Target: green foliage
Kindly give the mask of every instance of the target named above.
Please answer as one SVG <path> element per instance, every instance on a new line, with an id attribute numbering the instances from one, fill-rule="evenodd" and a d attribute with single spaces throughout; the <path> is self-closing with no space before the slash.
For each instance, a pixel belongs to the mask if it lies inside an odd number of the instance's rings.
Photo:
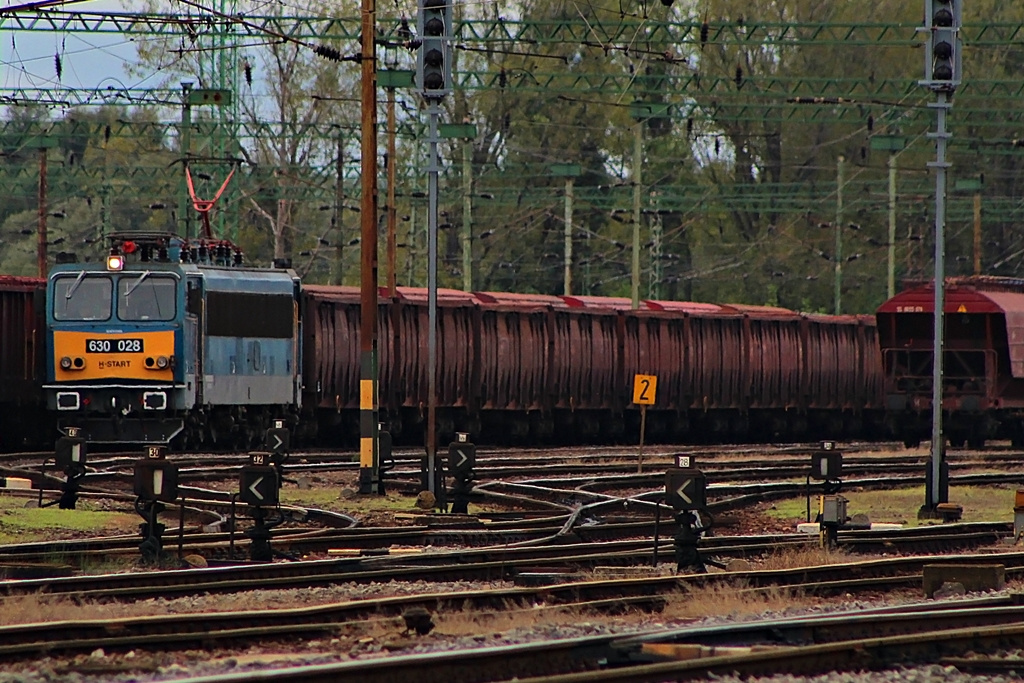
<path id="1" fill-rule="evenodd" d="M 921 18 L 921 6 L 890 0 L 870 5 L 793 0 L 644 3 L 634 0 L 599 0 L 582 7 L 560 0 L 457 4 L 458 21 L 494 22 L 487 40 L 465 38 L 456 51 L 456 72 L 468 85 L 443 102 L 442 121 L 475 123 L 474 140 L 444 140 L 440 146 L 440 284 L 463 287 L 464 212 L 471 206 L 472 289 L 562 293 L 566 180 L 551 173 L 554 164 L 579 164 L 582 173 L 573 181 L 572 292 L 629 297 L 634 227 L 640 232 L 641 297 L 778 305 L 799 310 L 831 312 L 837 260 L 841 266 L 843 312 L 870 313 L 885 297 L 888 245 L 887 152 L 870 149 L 874 135 L 902 135 L 909 146 L 897 155 L 898 192 L 895 270 L 897 279 L 931 274 L 934 178 L 926 163 L 933 158 L 931 93 L 916 85 L 923 68 L 912 28 Z M 358 284 L 361 229 L 360 64 L 320 59 L 307 42 L 258 41 L 225 52 L 215 31 L 139 41 L 138 76 L 160 72 L 164 87 L 224 85 L 237 95 L 231 108 L 193 107 L 190 153 L 198 197 L 212 198 L 233 166 L 238 168 L 218 206 L 213 230 L 240 242 L 252 263 L 288 256 L 307 281 Z M 25 145 L 44 128 L 59 136 L 58 147 L 49 151 L 48 209 L 68 217 L 49 219 L 52 247 L 99 257 L 103 234 L 113 229 L 192 230 L 199 225 L 184 196 L 179 108 L 82 108 L 59 115 L 28 105 L 10 109 L 1 145 L 7 202 L 0 204 L 0 267 L 9 272 L 34 273 L 38 152 Z M 951 274 L 971 273 L 973 197 L 955 192 L 955 181 L 984 171 L 982 262 L 987 273 L 1016 274 L 1024 257 L 1024 237 L 1019 230 L 1019 105 L 1022 50 L 987 39 L 964 46 L 966 85 L 957 92 L 950 120 L 953 168 L 948 196 L 948 269 Z M 397 99 L 396 199 L 399 285 L 423 286 L 426 278 L 425 109 L 414 93 L 399 89 Z M 392 40 L 398 18 L 383 10 L 377 60 L 382 67 L 412 69 L 416 54 Z M 1024 22 L 1020 6 L 986 0 L 965 5 L 965 24 Z M 273 6 L 268 12 L 337 16 L 351 23 L 360 15 L 355 2 Z M 516 16 L 544 23 L 547 38 L 529 44 L 498 28 Z M 331 31 L 316 41 L 351 56 L 360 48 Z M 385 220 L 377 220 L 380 282 L 388 273 Z M 386 166 L 378 154 L 378 210 L 385 212 Z M 637 103 L 643 105 L 641 157 L 634 159 Z M 639 207 L 633 206 L 636 162 L 641 168 Z M 386 147 L 381 103 L 378 149 Z M 839 211 L 839 158 L 845 167 Z M 576 78 L 576 88 L 547 87 Z M 841 257 L 836 252 L 836 222 L 840 225 Z M 166 3 L 150 2 L 148 8 L 169 11 Z"/>

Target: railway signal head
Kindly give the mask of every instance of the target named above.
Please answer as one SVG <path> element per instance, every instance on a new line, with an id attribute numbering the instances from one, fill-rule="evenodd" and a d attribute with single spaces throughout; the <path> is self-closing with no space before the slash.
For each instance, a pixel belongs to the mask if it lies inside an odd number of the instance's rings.
<path id="1" fill-rule="evenodd" d="M 178 465 L 157 455 L 162 454 L 162 450 L 152 450 L 147 448 L 144 458 L 136 461 L 134 471 L 134 490 L 136 495 L 145 500 L 152 500 L 166 502 L 172 502 L 178 498 Z"/>
<path id="2" fill-rule="evenodd" d="M 421 42 L 417 60 L 417 84 L 423 97 L 433 100 L 439 100 L 451 92 L 452 68 L 451 62 L 452 52 L 452 0 L 419 0 L 418 31 Z"/>
<path id="3" fill-rule="evenodd" d="M 71 427 L 66 430 L 66 435 L 57 440 L 55 448 L 55 460 L 58 468 L 66 471 L 72 468 L 84 469 L 87 456 L 87 443 L 82 433 L 77 427 Z"/>
<path id="4" fill-rule="evenodd" d="M 961 60 L 959 38 L 959 31 L 961 24 L 961 0 L 926 0 L 926 15 L 928 38 L 926 57 L 926 86 L 937 92 L 953 92 L 960 83 L 961 75 Z"/>
<path id="5" fill-rule="evenodd" d="M 458 433 L 457 440 L 449 444 L 448 460 L 447 463 L 449 472 L 457 478 L 466 478 L 470 477 L 475 466 L 476 446 L 468 441 L 468 434 L 462 433 Z"/>

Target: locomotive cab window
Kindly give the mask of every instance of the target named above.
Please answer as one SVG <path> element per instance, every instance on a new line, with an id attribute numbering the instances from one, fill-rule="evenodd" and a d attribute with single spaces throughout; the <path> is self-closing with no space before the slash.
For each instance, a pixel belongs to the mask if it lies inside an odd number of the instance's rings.
<path id="1" fill-rule="evenodd" d="M 53 283 L 53 315 L 55 320 L 64 321 L 100 321 L 109 320 L 111 316 L 113 283 L 109 277 L 89 275 L 83 272 L 76 275 L 58 277 Z"/>
<path id="2" fill-rule="evenodd" d="M 124 275 L 118 281 L 118 317 L 125 321 L 165 321 L 174 320 L 176 313 L 176 280 L 171 277 L 152 274 L 149 270 L 139 274 Z"/>

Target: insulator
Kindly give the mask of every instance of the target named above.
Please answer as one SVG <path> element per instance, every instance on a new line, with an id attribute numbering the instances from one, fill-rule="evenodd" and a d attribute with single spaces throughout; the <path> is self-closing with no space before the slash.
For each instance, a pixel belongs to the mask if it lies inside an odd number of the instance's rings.
<path id="1" fill-rule="evenodd" d="M 314 51 L 317 55 L 325 58 L 329 60 L 338 62 L 342 61 L 342 54 L 338 49 L 325 45 L 322 44 L 315 46 Z"/>

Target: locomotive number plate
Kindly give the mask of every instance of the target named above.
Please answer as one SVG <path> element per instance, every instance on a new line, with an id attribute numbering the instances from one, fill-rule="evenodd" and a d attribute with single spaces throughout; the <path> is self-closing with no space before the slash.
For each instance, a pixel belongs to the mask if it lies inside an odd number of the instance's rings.
<path id="1" fill-rule="evenodd" d="M 86 339 L 86 353 L 142 353 L 144 349 L 143 339 L 139 338 L 120 338 L 116 339 Z"/>

